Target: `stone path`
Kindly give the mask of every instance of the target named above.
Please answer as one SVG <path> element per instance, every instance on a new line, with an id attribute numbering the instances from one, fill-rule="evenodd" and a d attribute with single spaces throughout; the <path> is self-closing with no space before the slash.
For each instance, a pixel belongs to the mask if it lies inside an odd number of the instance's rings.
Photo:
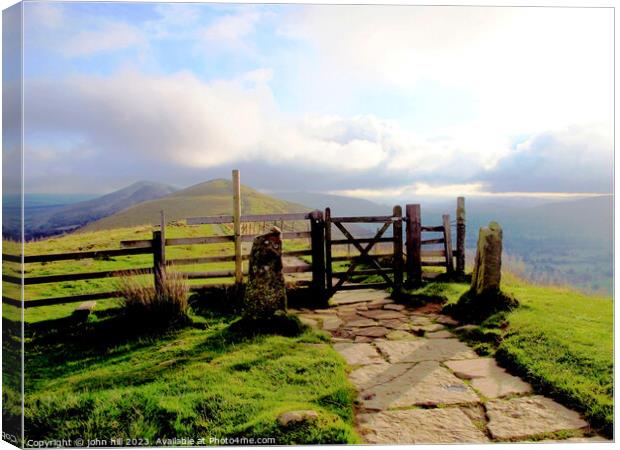
<path id="1" fill-rule="evenodd" d="M 497 365 L 494 359 L 480 357 L 449 330 L 459 324 L 449 317 L 441 315 L 435 305 L 414 309 L 393 302 L 383 290 L 340 291 L 331 299 L 332 307 L 328 309 L 296 311 L 303 322 L 331 333 L 335 348 L 350 365 L 350 379 L 359 392 L 357 416 L 358 430 L 368 444 L 473 443 L 497 441 L 520 441 L 545 438 L 552 439 L 557 432 L 580 441 L 603 440 L 598 437 L 584 437 L 592 434 L 586 422 L 576 413 L 546 397 L 534 394 L 530 385 Z"/>

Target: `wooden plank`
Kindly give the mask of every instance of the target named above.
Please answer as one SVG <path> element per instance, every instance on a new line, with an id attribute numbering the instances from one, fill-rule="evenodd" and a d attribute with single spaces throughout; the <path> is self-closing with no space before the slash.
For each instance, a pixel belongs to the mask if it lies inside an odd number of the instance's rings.
<path id="1" fill-rule="evenodd" d="M 170 259 L 166 262 L 168 266 L 184 265 L 201 264 L 205 264 L 217 262 L 231 262 L 235 260 L 235 256 L 231 254 L 231 255 L 214 256 L 191 258 L 186 258 Z M 249 259 L 249 255 L 243 255 L 243 259 L 245 260 Z"/>
<path id="2" fill-rule="evenodd" d="M 313 255 L 313 251 L 312 249 L 308 249 L 308 250 L 285 251 L 283 252 L 283 256 L 285 257 L 290 256 L 288 257 L 297 256 L 304 256 Z"/>
<path id="3" fill-rule="evenodd" d="M 3 296 L 2 297 L 2 303 L 21 308 L 22 306 L 22 302 L 19 300 L 14 299 L 9 297 Z"/>
<path id="4" fill-rule="evenodd" d="M 445 250 L 423 250 L 425 251 L 421 251 L 421 256 L 424 257 L 445 257 Z"/>
<path id="5" fill-rule="evenodd" d="M 94 272 L 85 273 L 65 274 L 54 275 L 35 277 L 27 277 L 23 279 L 25 285 L 30 285 L 71 281 L 106 278 L 110 277 L 131 276 L 147 274 L 153 273 L 153 268 L 149 267 L 145 267 L 143 268 L 135 268 L 123 270 L 117 270 Z"/>
<path id="6" fill-rule="evenodd" d="M 24 257 L 24 263 L 48 262 L 68 260 L 74 260 L 94 258 L 98 258 L 144 254 L 148 254 L 152 253 L 151 247 L 147 247 L 143 248 L 135 248 L 117 249 L 66 253 L 57 254 L 29 255 Z"/>
<path id="7" fill-rule="evenodd" d="M 422 226 L 421 229 L 421 231 L 432 232 L 443 232 L 444 228 L 443 226 Z"/>
<path id="8" fill-rule="evenodd" d="M 246 223 L 247 222 L 260 222 L 293 221 L 300 221 L 309 219 L 311 213 L 284 213 L 282 214 L 247 215 L 240 216 L 240 222 Z M 227 216 L 222 216 L 193 217 L 186 219 L 188 225 L 209 224 L 233 223 L 233 216 Z"/>
<path id="9" fill-rule="evenodd" d="M 463 275 L 465 268 L 465 250 L 466 228 L 465 197 L 457 197 L 456 224 L 456 250 L 454 253 L 456 257 L 456 272 Z"/>
<path id="10" fill-rule="evenodd" d="M 407 222 L 406 227 L 406 247 L 407 281 L 410 286 L 418 286 L 422 283 L 421 252 L 421 209 L 419 204 L 406 204 L 406 218 Z"/>
<path id="11" fill-rule="evenodd" d="M 283 240 L 304 239 L 311 239 L 311 232 L 307 231 L 302 232 L 285 232 L 281 233 L 281 237 Z M 252 242 L 256 237 L 262 234 L 256 234 L 254 235 L 245 235 L 241 236 L 242 242 Z"/>
<path id="12" fill-rule="evenodd" d="M 454 262 L 452 252 L 451 230 L 450 217 L 448 214 L 442 216 L 442 218 L 444 229 L 444 248 L 446 255 L 446 268 L 448 273 L 454 273 Z"/>
<path id="13" fill-rule="evenodd" d="M 381 238 L 377 239 L 371 238 L 354 238 L 354 240 L 346 239 L 332 240 L 330 245 L 339 245 L 354 244 L 354 242 L 361 243 L 386 243 L 388 242 L 393 243 L 395 239 L 391 238 Z"/>
<path id="14" fill-rule="evenodd" d="M 205 237 L 200 237 L 178 238 L 170 238 L 166 239 L 166 246 L 191 245 L 197 245 L 219 243 L 225 243 L 234 242 L 234 236 L 207 236 Z"/>
<path id="15" fill-rule="evenodd" d="M 421 244 L 424 245 L 437 244 L 441 244 L 445 243 L 445 239 L 443 238 L 438 238 L 440 239 L 435 239 L 421 240 Z"/>
<path id="16" fill-rule="evenodd" d="M 396 219 L 392 216 L 360 216 L 356 217 L 332 217 L 331 219 L 333 223 L 378 223 L 391 222 Z"/>
<path id="17" fill-rule="evenodd" d="M 446 261 L 444 260 L 440 261 L 422 261 L 421 264 L 423 266 L 431 266 L 446 267 Z"/>
<path id="18" fill-rule="evenodd" d="M 43 306 L 49 306 L 68 303 L 84 302 L 85 301 L 120 297 L 123 295 L 119 292 L 115 291 L 113 292 L 106 292 L 80 295 L 63 297 L 59 297 L 33 300 L 26 300 L 23 307 L 27 308 Z"/>
<path id="19" fill-rule="evenodd" d="M 5 262 L 9 262 L 20 263 L 22 262 L 22 258 L 21 255 L 2 254 L 2 261 Z"/>
<path id="20" fill-rule="evenodd" d="M 21 285 L 22 283 L 23 278 L 19 277 L 11 276 L 12 275 L 3 274 L 2 277 L 2 281 L 5 282 L 13 284 Z"/>
<path id="21" fill-rule="evenodd" d="M 404 265 L 403 256 L 403 241 L 402 218 L 402 208 L 397 204 L 393 209 L 393 215 L 395 220 L 393 222 L 393 236 L 394 240 L 393 251 L 394 291 L 397 296 L 401 292 L 403 281 L 403 269 Z"/>
<path id="22" fill-rule="evenodd" d="M 231 269 L 232 270 L 208 271 L 182 272 L 180 273 L 185 276 L 189 279 L 217 278 L 226 278 L 235 276 L 235 270 Z"/>

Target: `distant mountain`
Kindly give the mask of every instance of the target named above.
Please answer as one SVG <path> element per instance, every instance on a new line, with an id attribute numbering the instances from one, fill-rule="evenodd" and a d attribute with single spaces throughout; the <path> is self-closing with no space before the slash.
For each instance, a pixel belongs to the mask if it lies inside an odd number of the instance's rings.
<path id="1" fill-rule="evenodd" d="M 84 231 L 91 231 L 149 224 L 158 224 L 160 220 L 160 211 L 164 209 L 166 220 L 182 220 L 189 217 L 232 214 L 232 184 L 229 180 L 217 179 L 198 184 L 157 199 L 144 202 L 92 223 L 83 228 Z M 242 214 L 262 214 L 304 212 L 313 209 L 293 202 L 278 199 L 261 193 L 247 186 L 242 186 Z"/>
<path id="2" fill-rule="evenodd" d="M 27 239 L 49 236 L 74 230 L 95 221 L 123 210 L 139 203 L 159 198 L 175 192 L 175 188 L 161 183 L 145 181 L 141 181 L 106 195 L 82 201 L 66 204 L 54 204 L 48 199 L 43 201 L 38 197 L 34 197 L 30 202 L 27 196 L 24 210 L 25 234 Z M 3 230 L 4 234 L 10 234 L 10 230 Z"/>
<path id="3" fill-rule="evenodd" d="M 392 211 L 392 207 L 376 203 L 365 199 L 327 194 L 306 192 L 285 192 L 272 194 L 281 199 L 303 204 L 322 211 L 327 207 L 330 207 L 332 214 L 336 216 L 375 215 L 389 215 Z"/>

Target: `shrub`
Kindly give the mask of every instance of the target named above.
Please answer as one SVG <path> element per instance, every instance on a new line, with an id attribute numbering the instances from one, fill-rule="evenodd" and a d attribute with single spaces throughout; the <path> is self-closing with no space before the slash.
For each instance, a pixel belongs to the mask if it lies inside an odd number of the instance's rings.
<path id="1" fill-rule="evenodd" d="M 168 272 L 158 273 L 161 288 L 158 292 L 153 285 L 153 278 L 142 272 L 133 272 L 118 279 L 116 285 L 117 289 L 121 294 L 121 301 L 126 315 L 132 318 L 140 319 L 142 323 L 160 326 L 165 325 L 170 325 L 185 321 L 187 319 L 189 288 L 186 276 L 177 272 Z"/>

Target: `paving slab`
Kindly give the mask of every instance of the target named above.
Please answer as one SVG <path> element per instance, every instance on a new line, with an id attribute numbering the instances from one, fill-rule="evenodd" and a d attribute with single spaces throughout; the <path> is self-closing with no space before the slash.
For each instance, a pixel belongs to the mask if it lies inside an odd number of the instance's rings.
<path id="1" fill-rule="evenodd" d="M 431 320 L 425 317 L 415 316 L 411 316 L 410 320 L 410 324 L 420 326 L 428 325 L 432 324 Z"/>
<path id="2" fill-rule="evenodd" d="M 446 361 L 445 365 L 453 371 L 458 378 L 471 380 L 472 386 L 487 398 L 495 398 L 517 394 L 524 394 L 532 392 L 532 387 L 521 379 L 508 373 L 505 369 L 499 366 L 493 358 L 480 358 L 458 361 Z"/>
<path id="3" fill-rule="evenodd" d="M 401 313 L 396 311 L 392 311 L 377 309 L 378 310 L 358 311 L 358 314 L 367 318 L 374 319 L 399 319 L 405 321 L 407 317 Z"/>
<path id="4" fill-rule="evenodd" d="M 470 359 L 478 357 L 474 351 L 465 344 L 455 339 L 424 339 L 423 338 L 413 341 L 391 341 L 385 340 L 377 341 L 376 344 L 380 351 L 387 356 L 389 362 L 394 363 L 398 363 L 428 361 L 440 361 Z"/>
<path id="5" fill-rule="evenodd" d="M 395 304 L 391 303 L 393 304 L 385 304 L 383 307 L 383 309 L 388 310 L 401 311 L 405 309 L 405 306 L 400 304 Z"/>
<path id="6" fill-rule="evenodd" d="M 349 291 L 340 291 L 335 294 L 329 302 L 333 305 L 345 305 L 359 303 L 363 303 L 375 300 L 385 299 L 390 295 L 386 291 L 370 289 L 359 289 L 361 290 Z"/>
<path id="7" fill-rule="evenodd" d="M 426 325 L 422 325 L 420 326 L 416 325 L 412 326 L 412 330 L 419 333 L 434 332 L 446 329 L 443 325 L 439 324 L 428 324 Z"/>
<path id="8" fill-rule="evenodd" d="M 355 336 L 354 341 L 356 343 L 369 343 L 373 341 L 373 338 L 366 336 Z"/>
<path id="9" fill-rule="evenodd" d="M 377 338 L 386 336 L 390 330 L 388 328 L 376 326 L 367 327 L 352 329 L 353 334 L 357 336 L 364 336 Z"/>
<path id="10" fill-rule="evenodd" d="M 379 321 L 381 325 L 391 329 L 410 330 L 412 325 L 399 319 L 383 319 Z"/>
<path id="11" fill-rule="evenodd" d="M 361 432 L 368 443 L 375 444 L 427 444 L 470 443 L 483 443 L 488 442 L 487 438 L 459 408 L 443 408 L 439 409 L 420 409 L 397 411 L 386 411 L 378 413 L 360 414 L 359 419 Z"/>
<path id="12" fill-rule="evenodd" d="M 367 410 L 380 410 L 416 406 L 436 406 L 440 404 L 454 404 L 480 402 L 479 398 L 474 391 L 437 362 L 433 361 L 426 361 L 411 366 L 408 370 L 390 381 L 360 392 L 360 403 Z"/>
<path id="13" fill-rule="evenodd" d="M 507 400 L 493 400 L 486 403 L 487 414 L 489 421 L 487 427 L 492 436 L 497 439 L 507 440 L 523 438 L 537 434 L 580 429 L 588 425 L 577 412 L 570 410 L 547 397 L 537 396 L 515 398 Z"/>
<path id="14" fill-rule="evenodd" d="M 403 374 L 412 367 L 412 364 L 393 364 L 383 363 L 381 364 L 374 364 L 363 366 L 354 370 L 349 374 L 349 378 L 353 385 L 360 391 L 368 390 L 378 385 L 386 383 Z"/>
<path id="15" fill-rule="evenodd" d="M 384 363 L 385 361 L 374 346 L 368 343 L 338 343 L 334 345 L 335 350 L 343 356 L 349 365 L 362 365 Z"/>
<path id="16" fill-rule="evenodd" d="M 357 316 L 359 318 L 354 320 L 348 321 L 345 322 L 343 326 L 347 328 L 353 328 L 377 326 L 378 322 L 374 320 Z"/>
<path id="17" fill-rule="evenodd" d="M 432 332 L 428 333 L 425 333 L 425 337 L 431 339 L 443 339 L 456 338 L 456 336 L 449 331 L 445 330 L 441 330 L 439 331 Z"/>
<path id="18" fill-rule="evenodd" d="M 393 330 L 388 333 L 385 337 L 389 340 L 415 340 L 419 339 L 419 338 L 406 331 L 402 330 Z"/>
<path id="19" fill-rule="evenodd" d="M 342 320 L 335 315 L 333 316 L 326 316 L 322 317 L 322 329 L 326 331 L 334 331 L 338 329 L 342 324 Z"/>

